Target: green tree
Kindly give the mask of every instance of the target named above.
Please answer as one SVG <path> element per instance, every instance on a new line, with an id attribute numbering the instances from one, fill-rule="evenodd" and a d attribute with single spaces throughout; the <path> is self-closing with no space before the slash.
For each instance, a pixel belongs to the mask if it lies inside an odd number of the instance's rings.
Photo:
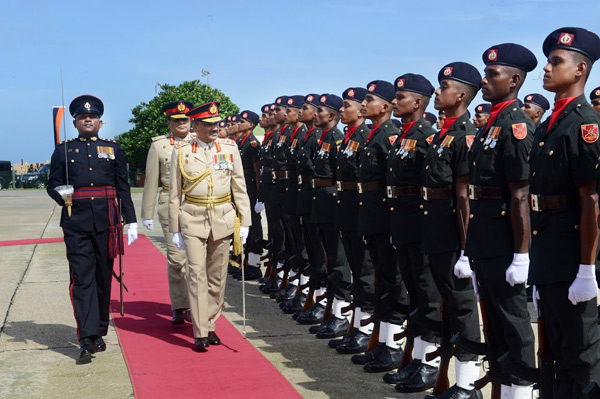
<path id="1" fill-rule="evenodd" d="M 161 109 L 167 103 L 179 100 L 189 101 L 197 105 L 212 101 L 220 101 L 220 115 L 227 115 L 239 112 L 239 107 L 233 103 L 229 97 L 219 90 L 202 83 L 198 80 L 184 82 L 176 86 L 166 84 L 161 86 L 162 91 L 147 103 L 143 102 L 132 109 L 133 118 L 128 121 L 135 125 L 132 129 L 120 135 L 116 139 L 121 145 L 127 157 L 129 164 L 137 167 L 145 165 L 147 154 L 152 141 L 152 137 L 169 133 L 166 118 Z"/>

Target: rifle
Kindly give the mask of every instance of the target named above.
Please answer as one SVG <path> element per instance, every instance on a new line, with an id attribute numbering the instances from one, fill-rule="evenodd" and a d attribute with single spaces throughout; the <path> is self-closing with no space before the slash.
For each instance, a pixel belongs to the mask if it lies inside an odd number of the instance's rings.
<path id="1" fill-rule="evenodd" d="M 495 346 L 495 340 L 491 325 L 487 316 L 487 311 L 484 303 L 481 299 L 479 302 L 483 326 L 483 331 L 488 349 L 487 352 L 487 359 L 489 363 L 489 368 L 484 377 L 474 382 L 475 389 L 482 389 L 488 382 L 492 382 L 491 399 L 500 399 L 501 391 L 501 382 L 498 380 L 500 364 L 493 357 L 498 355 Z"/>
<path id="2" fill-rule="evenodd" d="M 416 316 L 418 312 L 418 308 L 412 311 L 408 316 L 407 321 L 407 328 L 403 332 L 395 334 L 393 339 L 396 341 L 406 337 L 407 340 L 400 365 L 399 370 L 405 367 L 413 361 L 414 340 L 414 336 L 411 332 L 412 326 L 413 321 Z"/>
<path id="3" fill-rule="evenodd" d="M 433 391 L 433 395 L 440 395 L 444 392 L 449 389 L 449 381 L 448 376 L 449 364 L 452 357 L 451 328 L 451 317 L 446 308 L 444 300 L 440 297 L 440 307 L 442 322 L 441 346 L 436 351 L 426 354 L 426 360 L 431 361 L 440 355 L 441 359 L 438 375 Z"/>

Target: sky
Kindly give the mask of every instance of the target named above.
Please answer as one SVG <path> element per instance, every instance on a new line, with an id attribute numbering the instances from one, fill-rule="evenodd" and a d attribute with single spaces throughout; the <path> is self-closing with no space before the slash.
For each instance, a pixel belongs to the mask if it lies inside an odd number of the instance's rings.
<path id="1" fill-rule="evenodd" d="M 544 38 L 555 29 L 566 26 L 584 27 L 599 34 L 600 1 L 594 0 L 564 0 L 448 1 L 353 0 L 171 1 L 136 0 L 91 2 L 31 0 L 27 2 L 4 0 L 0 17 L 0 159 L 14 162 L 47 162 L 54 149 L 52 107 L 62 105 L 62 87 L 65 105 L 80 94 L 91 94 L 101 98 L 105 106 L 101 136 L 111 138 L 130 129 L 131 109 L 140 103 L 150 101 L 162 84 L 177 85 L 185 81 L 198 79 L 206 83 L 201 70 L 209 71 L 208 83 L 228 95 L 240 108 L 258 111 L 263 104 L 271 103 L 280 95 L 333 93 L 339 95 L 348 87 L 361 86 L 378 79 L 390 81 L 405 73 L 420 73 L 437 86 L 437 74 L 445 64 L 456 61 L 469 62 L 483 72 L 482 53 L 492 45 L 509 42 L 519 43 L 533 51 L 538 60 L 538 67 L 528 75 L 519 98 L 534 92 L 543 93 L 552 104 L 552 94 L 543 91 L 541 76 L 546 59 L 541 48 Z M 600 66 L 595 66 L 588 81 L 586 95 L 600 84 Z M 76 137 L 71 118 L 66 116 L 66 139 Z M 470 107 L 471 112 L 482 101 L 479 94 Z"/>

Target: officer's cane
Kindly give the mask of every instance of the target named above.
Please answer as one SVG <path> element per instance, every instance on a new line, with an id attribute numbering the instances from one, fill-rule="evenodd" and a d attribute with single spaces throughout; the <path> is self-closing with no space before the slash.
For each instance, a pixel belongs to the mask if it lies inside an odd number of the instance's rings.
<path id="1" fill-rule="evenodd" d="M 246 307 L 245 286 L 245 277 L 244 262 L 242 261 L 240 266 L 241 270 L 242 284 L 242 316 L 243 326 L 242 333 L 245 340 L 246 338 Z M 243 250 L 242 255 L 244 255 L 244 251 Z"/>

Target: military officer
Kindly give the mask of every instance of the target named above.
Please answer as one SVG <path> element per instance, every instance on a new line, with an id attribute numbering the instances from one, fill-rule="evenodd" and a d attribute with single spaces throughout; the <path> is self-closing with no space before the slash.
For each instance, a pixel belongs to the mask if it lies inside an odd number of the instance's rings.
<path id="1" fill-rule="evenodd" d="M 423 223 L 422 228 L 422 248 L 424 253 L 428 255 L 432 274 L 445 308 L 446 315 L 443 319 L 442 329 L 450 329 L 450 336 L 459 333 L 461 337 L 478 343 L 480 339 L 479 322 L 477 304 L 470 279 L 459 278 L 453 273 L 455 265 L 462 253 L 465 242 L 468 217 L 468 167 L 467 152 L 476 130 L 474 126 L 469 120 L 467 108 L 479 89 L 481 82 L 481 76 L 475 67 L 463 62 L 454 62 L 443 67 L 438 74 L 439 88 L 435 90 L 434 107 L 440 111 L 444 111 L 445 118 L 441 129 L 433 139 L 425 157 L 424 166 L 422 170 Z M 406 381 L 397 385 L 396 389 L 402 392 L 422 391 L 434 385 L 438 371 L 436 365 L 424 362 L 416 373 Z M 470 387 L 477 378 L 475 367 L 477 356 L 456 348 L 451 348 L 455 359 L 457 375 L 465 376 L 459 387 Z M 452 394 L 457 387 L 453 387 L 446 395 Z M 451 345 L 448 341 L 442 345 Z M 463 367 L 468 370 L 463 373 Z"/>
<path id="2" fill-rule="evenodd" d="M 521 108 L 525 113 L 525 114 L 531 118 L 535 126 L 539 125 L 545 112 L 550 108 L 549 102 L 542 94 L 533 93 L 525 96 L 525 100 Z"/>
<path id="3" fill-rule="evenodd" d="M 122 230 L 120 207 L 123 213 L 124 223 L 128 225 L 128 245 L 132 244 L 137 238 L 137 228 L 136 217 L 127 177 L 125 154 L 116 141 L 98 137 L 104 106 L 99 98 L 89 95 L 83 95 L 76 98 L 70 103 L 69 110 L 74 119 L 73 124 L 78 132 L 78 138 L 58 144 L 52 156 L 47 192 L 62 208 L 60 225 L 63 229 L 69 267 L 70 284 L 69 290 L 77 327 L 77 335 L 80 345 L 79 359 L 90 359 L 92 354 L 106 350 L 106 345 L 102 337 L 106 335 L 108 331 L 111 284 L 114 258 L 123 253 Z"/>
<path id="4" fill-rule="evenodd" d="M 439 339 L 439 331 L 432 330 L 429 326 L 440 321 L 439 304 L 439 294 L 432 277 L 428 259 L 422 254 L 421 241 L 421 227 L 423 218 L 420 174 L 429 145 L 437 131 L 425 123 L 423 117 L 424 112 L 434 91 L 432 84 L 422 75 L 408 73 L 395 79 L 396 96 L 392 102 L 394 115 L 402 118 L 403 124 L 402 134 L 397 141 L 394 150 L 389 153 L 387 163 L 387 195 L 390 208 L 392 241 L 395 249 L 400 273 L 408 290 L 411 314 L 416 308 L 418 314 L 409 321 L 409 332 L 414 339 L 413 362 L 396 373 L 383 375 L 384 382 L 398 384 L 406 379 L 426 361 L 425 355 L 435 349 Z M 388 334 L 389 339 L 393 344 L 393 338 Z M 424 320 L 431 321 L 428 325 Z"/>
<path id="5" fill-rule="evenodd" d="M 501 383 L 501 394 L 505 397 L 515 399 L 529 399 L 532 395 L 531 383 L 511 374 L 510 370 L 497 368 L 495 360 L 507 351 L 515 362 L 535 367 L 534 338 L 529 316 L 525 286 L 529 264 L 529 208 L 527 203 L 529 166 L 528 158 L 535 126 L 518 105 L 518 93 L 528 73 L 535 69 L 537 61 L 533 53 L 521 45 L 509 43 L 491 46 L 481 55 L 486 66 L 482 84 L 483 99 L 491 102 L 490 118 L 484 128 L 479 131 L 469 153 L 469 195 L 470 211 L 465 255 L 469 257 L 471 264 L 458 262 L 455 269 L 456 276 L 471 277 L 471 265 L 475 272 L 480 298 L 485 307 L 488 321 L 493 331 L 493 343 L 486 339 L 492 374 L 496 373 Z M 474 365 L 473 373 L 477 376 L 479 367 Z"/>
<path id="6" fill-rule="evenodd" d="M 528 281 L 535 286 L 534 297 L 542 306 L 550 350 L 555 359 L 555 398 L 583 398 L 582 389 L 591 381 L 600 382 L 600 336 L 597 324 L 597 299 L 598 288 L 595 277 L 595 262 L 598 238 L 598 205 L 597 182 L 600 177 L 598 163 L 600 152 L 599 132 L 600 116 L 585 100 L 585 84 L 593 64 L 600 56 L 600 39 L 596 34 L 581 28 L 565 27 L 554 31 L 543 41 L 543 51 L 549 61 L 544 68 L 543 88 L 555 94 L 555 103 L 551 116 L 537 127 L 530 155 L 529 184 L 530 182 L 532 240 L 530 253 L 531 259 Z"/>
<path id="7" fill-rule="evenodd" d="M 153 137 L 151 146 L 148 153 L 146 162 L 144 190 L 142 200 L 142 224 L 149 230 L 153 230 L 153 222 L 156 200 L 159 184 L 162 186 L 158 201 L 158 213 L 167 248 L 167 272 L 171 305 L 173 314 L 171 323 L 175 325 L 184 323 L 184 310 L 189 309 L 187 286 L 185 279 L 186 260 L 185 251 L 178 249 L 172 242 L 172 235 L 169 231 L 168 216 L 168 199 L 171 155 L 174 149 L 190 141 L 195 136 L 190 131 L 190 122 L 186 113 L 194 107 L 192 103 L 180 100 L 165 105 L 161 108 L 165 114 L 171 134 Z"/>
<path id="8" fill-rule="evenodd" d="M 341 239 L 350 268 L 353 284 L 348 288 L 352 296 L 352 305 L 354 310 L 353 321 L 353 328 L 340 339 L 330 341 L 329 346 L 334 348 L 341 345 L 366 350 L 366 339 L 371 333 L 370 326 L 361 326 L 363 310 L 373 309 L 374 295 L 374 270 L 370 255 L 362 238 L 357 232 L 359 198 L 357 182 L 360 154 L 364 149 L 369 130 L 365 124 L 365 119 L 361 111 L 361 104 L 368 91 L 360 86 L 346 89 L 342 95 L 343 103 L 340 112 L 341 122 L 345 124 L 348 128 L 336 159 L 336 179 L 337 198 L 336 219 L 337 227 L 341 233 Z M 357 335 L 360 330 L 364 334 L 363 342 L 357 342 Z M 337 317 L 341 318 L 343 309 L 339 308 Z M 347 286 L 351 281 L 346 281 Z"/>
<path id="9" fill-rule="evenodd" d="M 479 129 L 487 124 L 488 120 L 490 116 L 490 111 L 491 105 L 487 103 L 476 105 L 475 110 L 475 114 L 473 118 L 473 122 L 476 128 Z"/>
<path id="10" fill-rule="evenodd" d="M 596 87 L 590 94 L 590 98 L 591 104 L 596 111 L 600 113 L 600 87 Z"/>
<path id="11" fill-rule="evenodd" d="M 218 139 L 217 123 L 221 120 L 218 102 L 211 102 L 192 109 L 187 114 L 192 121 L 192 127 L 197 136 L 195 140 L 173 151 L 169 198 L 169 223 L 174 243 L 180 248 L 185 248 L 188 261 L 187 277 L 189 298 L 196 350 L 204 350 L 210 345 L 220 345 L 220 340 L 215 331 L 215 325 L 223 307 L 227 264 L 231 235 L 234 234 L 234 253 L 237 245 L 240 252 L 242 243 L 248 235 L 248 227 L 251 223 L 250 206 L 245 183 L 242 161 L 236 145 L 231 139 Z"/>
<path id="12" fill-rule="evenodd" d="M 253 133 L 254 128 L 259 122 L 259 116 L 251 110 L 240 111 L 238 127 L 241 134 L 237 141 L 243 166 L 246 183 L 247 193 L 251 204 L 255 204 L 257 200 L 257 194 L 259 189 L 260 179 L 259 153 L 260 149 L 260 143 Z M 261 214 L 254 209 L 251 209 L 252 226 L 250 226 L 248 238 L 245 248 L 247 263 L 248 267 L 244 275 L 244 280 L 256 280 L 263 276 L 260 269 L 262 249 L 260 243 L 263 237 Z M 240 272 L 233 274 L 234 278 L 241 279 L 241 268 Z"/>

